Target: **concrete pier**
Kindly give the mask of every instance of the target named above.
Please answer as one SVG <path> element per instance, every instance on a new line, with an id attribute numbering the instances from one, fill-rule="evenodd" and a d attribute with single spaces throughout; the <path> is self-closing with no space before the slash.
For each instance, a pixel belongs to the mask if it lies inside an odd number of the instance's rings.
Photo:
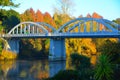
<path id="1" fill-rule="evenodd" d="M 65 51 L 66 53 L 65 48 L 65 39 L 63 38 L 57 38 L 53 39 L 50 39 L 50 43 L 49 54 L 49 60 L 52 60 L 50 61 L 55 60 L 65 60 L 66 59 L 66 55 Z"/>

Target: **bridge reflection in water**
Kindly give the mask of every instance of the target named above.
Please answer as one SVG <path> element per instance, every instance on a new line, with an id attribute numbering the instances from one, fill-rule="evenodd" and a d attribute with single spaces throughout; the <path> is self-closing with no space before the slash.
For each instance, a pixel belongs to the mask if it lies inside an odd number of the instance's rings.
<path id="1" fill-rule="evenodd" d="M 1 61 L 0 64 L 0 80 L 38 80 L 44 78 L 52 77 L 53 76 L 57 73 L 59 72 L 57 71 L 63 70 L 65 69 L 66 63 L 65 61 L 58 61 L 50 62 L 47 60 L 41 60 L 37 61 Z"/>

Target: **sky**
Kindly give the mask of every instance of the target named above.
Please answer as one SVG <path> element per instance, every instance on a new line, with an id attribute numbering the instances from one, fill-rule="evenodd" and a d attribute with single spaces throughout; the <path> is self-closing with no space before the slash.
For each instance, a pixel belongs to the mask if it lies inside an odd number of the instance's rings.
<path id="1" fill-rule="evenodd" d="M 83 15 L 85 17 L 89 12 L 92 16 L 92 13 L 96 12 L 97 13 L 101 15 L 102 17 L 103 15 L 103 18 L 110 20 L 115 20 L 116 18 L 120 18 L 120 0 L 72 0 L 74 4 L 74 6 L 72 6 L 73 10 L 72 12 L 72 16 L 79 17 L 77 16 Z M 58 6 L 57 0 L 15 0 L 15 3 L 20 3 L 20 6 L 17 8 L 13 8 L 20 13 L 22 13 L 26 10 L 30 8 L 33 8 L 35 11 L 39 9 L 42 13 L 48 12 L 52 15 L 54 14 L 54 10 L 53 7 Z"/>

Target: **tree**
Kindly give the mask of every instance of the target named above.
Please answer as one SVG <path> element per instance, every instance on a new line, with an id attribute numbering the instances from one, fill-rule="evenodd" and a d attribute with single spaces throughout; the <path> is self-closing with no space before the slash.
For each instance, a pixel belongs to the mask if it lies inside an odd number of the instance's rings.
<path id="1" fill-rule="evenodd" d="M 21 21 L 34 21 L 35 23 L 36 19 L 35 15 L 36 17 L 35 12 L 32 8 L 29 9 L 27 9 L 24 13 L 20 15 L 21 19 Z"/>
<path id="2" fill-rule="evenodd" d="M 47 12 L 45 12 L 43 16 L 44 18 L 44 22 L 49 23 L 50 23 L 52 19 L 51 15 Z"/>
<path id="3" fill-rule="evenodd" d="M 120 57 L 119 59 L 120 55 L 120 51 L 119 46 L 120 48 L 120 42 L 115 42 L 108 40 L 101 46 L 100 51 L 101 53 L 106 54 L 111 56 L 111 61 L 116 64 L 119 64 L 120 62 Z M 111 47 L 111 45 L 112 45 L 112 46 Z"/>
<path id="4" fill-rule="evenodd" d="M 35 12 L 33 9 L 34 8 L 30 8 L 29 10 L 30 14 L 29 18 L 30 16 L 32 20 L 33 21 L 35 22 L 36 21 Z"/>
<path id="5" fill-rule="evenodd" d="M 11 9 L 11 10 L 6 11 L 6 15 L 7 13 L 6 18 L 5 20 L 4 18 L 2 25 L 5 26 L 6 30 L 8 31 L 12 28 L 19 23 L 20 23 L 20 17 L 19 13 Z"/>
<path id="6" fill-rule="evenodd" d="M 55 11 L 54 18 L 54 22 L 55 20 L 56 24 L 59 24 L 57 26 L 60 26 L 64 24 L 70 20 L 71 20 L 71 19 L 70 15 L 73 10 L 74 6 L 73 8 L 74 4 L 73 6 L 74 2 L 71 0 L 58 0 L 57 3 L 58 5 L 54 7 L 54 13 Z M 60 27 L 56 27 L 58 28 Z"/>
<path id="7" fill-rule="evenodd" d="M 117 20 L 113 20 L 113 22 L 117 22 L 115 23 L 120 24 L 120 18 L 115 19 Z"/>
<path id="8" fill-rule="evenodd" d="M 3 7 L 10 7 L 10 6 L 12 7 L 16 7 L 20 5 L 21 4 L 16 4 L 12 1 L 14 0 L 0 0 L 0 6 Z"/>
<path id="9" fill-rule="evenodd" d="M 73 9 L 73 5 L 74 6 L 73 0 L 58 0 L 58 5 L 55 7 L 54 8 L 55 12 L 63 14 L 70 14 Z"/>
<path id="10" fill-rule="evenodd" d="M 20 15 L 21 20 L 22 22 L 25 21 L 32 21 L 30 14 L 30 12 L 28 8 L 24 13 Z"/>
<path id="11" fill-rule="evenodd" d="M 43 22 L 43 15 L 41 11 L 39 10 L 37 10 L 36 15 L 36 22 Z"/>
<path id="12" fill-rule="evenodd" d="M 56 27 L 56 25 L 50 14 L 47 12 L 45 12 L 43 16 L 44 20 L 44 22 L 49 24 L 53 26 L 54 27 Z M 50 28 L 47 30 L 51 32 Z"/>

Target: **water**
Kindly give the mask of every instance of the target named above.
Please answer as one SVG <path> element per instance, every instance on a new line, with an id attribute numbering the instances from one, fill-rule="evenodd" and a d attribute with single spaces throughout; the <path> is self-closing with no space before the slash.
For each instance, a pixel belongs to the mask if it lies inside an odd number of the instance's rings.
<path id="1" fill-rule="evenodd" d="M 40 60 L 28 61 L 22 60 L 20 61 L 0 61 L 0 80 L 41 80 L 42 78 L 46 78 L 54 76 L 58 71 L 63 70 L 65 69 L 66 63 L 65 61 L 57 61 L 51 62 L 47 60 Z"/>

